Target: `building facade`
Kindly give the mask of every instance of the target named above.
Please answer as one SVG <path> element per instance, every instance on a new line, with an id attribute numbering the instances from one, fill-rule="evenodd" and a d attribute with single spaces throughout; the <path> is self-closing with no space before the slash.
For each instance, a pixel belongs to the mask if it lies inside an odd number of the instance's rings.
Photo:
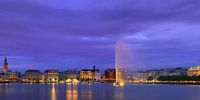
<path id="1" fill-rule="evenodd" d="M 140 71 L 138 72 L 133 72 L 132 74 L 132 78 L 134 81 L 138 81 L 142 82 L 143 81 L 147 81 L 148 73 L 144 71 Z"/>
<path id="2" fill-rule="evenodd" d="M 82 69 L 80 72 L 80 79 L 84 81 L 88 81 L 93 80 L 93 70 L 89 69 Z"/>
<path id="3" fill-rule="evenodd" d="M 45 73 L 45 81 L 49 83 L 55 83 L 59 82 L 59 71 L 57 70 L 46 70 Z"/>
<path id="4" fill-rule="evenodd" d="M 97 67 L 95 66 L 93 66 L 93 80 L 96 81 L 100 81 L 101 79 L 101 75 L 99 70 L 95 68 Z"/>
<path id="5" fill-rule="evenodd" d="M 76 81 L 77 82 L 80 78 L 80 72 L 75 70 L 66 70 L 68 71 L 60 72 L 59 77 L 59 79 L 65 82 L 69 82 L 68 83 Z"/>
<path id="6" fill-rule="evenodd" d="M 80 72 L 79 71 L 71 70 L 67 70 L 69 71 L 65 71 L 66 80 L 67 79 L 75 79 L 79 80 L 80 78 Z"/>
<path id="7" fill-rule="evenodd" d="M 9 81 L 11 82 L 15 82 L 19 80 L 21 74 L 18 72 L 10 72 L 9 75 Z"/>
<path id="8" fill-rule="evenodd" d="M 200 76 L 200 66 L 195 66 L 197 67 L 190 67 L 188 70 L 188 76 Z"/>
<path id="9" fill-rule="evenodd" d="M 23 81 L 22 79 L 23 82 L 34 83 L 44 82 L 44 75 L 38 70 L 27 70 L 23 76 Z"/>
<path id="10" fill-rule="evenodd" d="M 9 74 L 7 73 L 1 73 L 0 78 L 0 82 L 9 82 Z"/>
<path id="11" fill-rule="evenodd" d="M 105 70 L 105 76 L 104 81 L 115 81 L 116 79 L 116 73 L 115 69 L 109 69 Z"/>

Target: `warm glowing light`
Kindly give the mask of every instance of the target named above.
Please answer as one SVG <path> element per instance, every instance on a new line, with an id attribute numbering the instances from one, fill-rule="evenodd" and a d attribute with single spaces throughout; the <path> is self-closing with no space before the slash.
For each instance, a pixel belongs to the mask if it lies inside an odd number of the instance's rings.
<path id="1" fill-rule="evenodd" d="M 51 92 L 51 100 L 56 100 L 56 95 L 55 86 L 53 82 Z"/>
<path id="2" fill-rule="evenodd" d="M 73 79 L 73 83 L 75 83 L 75 84 L 80 82 L 76 79 Z"/>
<path id="3" fill-rule="evenodd" d="M 122 82 L 118 84 L 121 86 L 124 86 L 124 83 Z"/>
<path id="4" fill-rule="evenodd" d="M 124 82 L 120 82 L 120 83 L 115 82 L 114 84 L 113 82 L 113 86 L 124 86 Z"/>
<path id="5" fill-rule="evenodd" d="M 116 83 L 113 83 L 113 86 L 116 86 Z"/>
<path id="6" fill-rule="evenodd" d="M 66 100 L 78 100 L 78 93 L 77 86 L 75 85 L 68 85 L 66 92 Z"/>
<path id="7" fill-rule="evenodd" d="M 67 79 L 66 82 L 69 83 L 71 82 L 71 79 Z"/>
<path id="8" fill-rule="evenodd" d="M 66 83 L 69 83 L 76 84 L 80 82 L 76 79 L 68 79 L 67 78 Z"/>

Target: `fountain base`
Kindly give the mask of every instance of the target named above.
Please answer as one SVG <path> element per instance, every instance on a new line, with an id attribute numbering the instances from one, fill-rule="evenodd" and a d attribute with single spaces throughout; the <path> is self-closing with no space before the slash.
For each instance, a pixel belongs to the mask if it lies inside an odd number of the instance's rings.
<path id="1" fill-rule="evenodd" d="M 120 87 L 124 86 L 124 82 L 117 82 L 113 83 L 113 87 L 114 86 L 118 87 L 116 86 L 122 86 Z"/>

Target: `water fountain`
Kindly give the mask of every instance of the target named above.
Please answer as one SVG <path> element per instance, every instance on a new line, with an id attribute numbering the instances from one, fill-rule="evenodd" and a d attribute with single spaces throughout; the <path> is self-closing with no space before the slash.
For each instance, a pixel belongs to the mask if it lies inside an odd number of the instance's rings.
<path id="1" fill-rule="evenodd" d="M 124 79 L 125 74 L 124 76 L 126 70 L 134 65 L 132 64 L 135 64 L 135 59 L 133 59 L 133 57 L 132 52 L 133 52 L 128 44 L 127 44 L 122 40 L 118 40 L 115 47 L 115 62 L 116 78 L 116 82 L 113 84 L 116 86 L 123 86 L 125 82 L 125 77 Z"/>
<path id="2" fill-rule="evenodd" d="M 122 50 L 123 48 L 124 50 L 122 41 L 117 41 L 115 48 L 115 64 L 116 78 L 116 82 L 113 84 L 116 86 L 123 86 L 124 84 L 124 80 L 122 76 L 122 73 L 121 73 L 123 69 L 122 66 L 123 66 L 122 63 L 121 58 L 122 60 L 121 55 L 122 57 L 122 51 L 121 53 Z"/>

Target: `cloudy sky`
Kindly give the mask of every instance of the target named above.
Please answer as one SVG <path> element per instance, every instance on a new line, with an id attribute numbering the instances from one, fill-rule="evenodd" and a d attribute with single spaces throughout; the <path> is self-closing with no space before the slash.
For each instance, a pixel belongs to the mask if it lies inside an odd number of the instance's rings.
<path id="1" fill-rule="evenodd" d="M 8 56 L 9 67 L 13 70 L 40 69 L 57 69 L 88 68 L 95 64 L 98 68 L 103 69 L 113 67 L 115 62 L 115 46 L 117 41 L 122 40 L 127 46 L 131 50 L 130 54 L 132 58 L 137 59 L 134 66 L 139 66 L 147 68 L 158 68 L 178 66 L 185 66 L 196 65 L 200 63 L 200 1 L 198 0 L 0 0 L 0 62 L 3 66 L 3 60 L 5 55 Z"/>

